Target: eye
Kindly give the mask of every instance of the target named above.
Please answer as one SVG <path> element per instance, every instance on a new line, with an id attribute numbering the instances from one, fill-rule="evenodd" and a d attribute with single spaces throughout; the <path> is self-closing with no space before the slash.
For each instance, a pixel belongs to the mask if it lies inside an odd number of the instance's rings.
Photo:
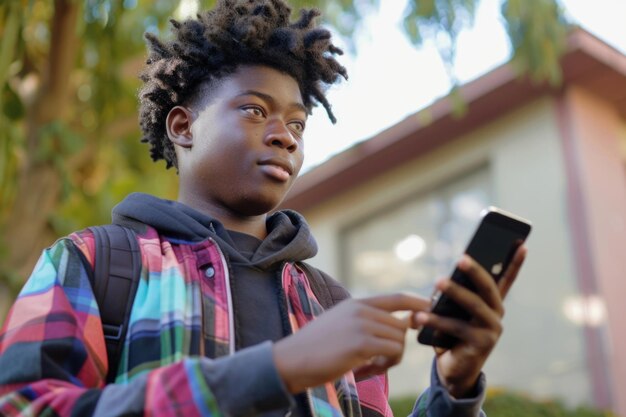
<path id="1" fill-rule="evenodd" d="M 296 133 L 300 136 L 304 133 L 305 129 L 305 122 L 300 120 L 297 120 L 289 122 L 289 127 Z"/>
<path id="2" fill-rule="evenodd" d="M 242 110 L 248 114 L 255 117 L 265 117 L 265 112 L 263 108 L 259 106 L 255 105 L 249 105 L 241 107 L 241 111 Z"/>

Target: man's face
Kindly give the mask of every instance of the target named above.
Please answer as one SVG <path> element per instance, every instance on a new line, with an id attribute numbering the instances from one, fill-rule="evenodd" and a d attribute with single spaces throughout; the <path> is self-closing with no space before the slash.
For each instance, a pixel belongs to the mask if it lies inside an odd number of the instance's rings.
<path id="1" fill-rule="evenodd" d="M 280 203 L 296 179 L 303 162 L 303 136 L 307 113 L 303 103 L 298 83 L 290 76 L 266 66 L 242 66 L 232 74 L 225 77 L 207 90 L 206 97 L 199 99 L 191 113 L 190 146 L 177 149 L 179 166 L 181 200 L 196 208 L 211 212 L 224 210 L 233 215 L 242 216 L 256 216 L 269 212 Z"/>

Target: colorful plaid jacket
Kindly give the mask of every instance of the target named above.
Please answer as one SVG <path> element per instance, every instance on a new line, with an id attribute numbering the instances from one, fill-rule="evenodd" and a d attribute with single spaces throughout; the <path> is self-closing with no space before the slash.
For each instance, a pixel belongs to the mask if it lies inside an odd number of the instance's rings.
<path id="1" fill-rule="evenodd" d="M 58 241 L 44 252 L 9 313 L 0 336 L 0 416 L 87 416 L 91 415 L 200 416 L 251 416 L 283 406 L 289 408 L 289 400 L 272 364 L 270 342 L 234 354 L 232 305 L 227 263 L 218 245 L 211 238 L 199 243 L 171 242 L 149 227 L 138 238 L 142 259 L 141 278 L 132 309 L 129 326 L 114 384 L 104 385 L 108 367 L 102 326 L 89 278 L 93 270 L 94 254 L 94 237 L 89 231 L 78 232 Z M 387 381 L 385 376 L 378 376 L 356 383 L 351 373 L 338 380 L 307 391 L 308 405 L 314 417 L 393 417 L 387 402 Z M 323 311 L 310 288 L 303 272 L 294 265 L 287 262 L 283 268 L 282 281 L 293 332 Z M 419 398 L 412 416 L 431 416 L 429 396 L 427 392 Z M 223 391 L 224 381 L 234 375 L 240 380 L 236 398 L 228 400 L 234 394 Z"/>

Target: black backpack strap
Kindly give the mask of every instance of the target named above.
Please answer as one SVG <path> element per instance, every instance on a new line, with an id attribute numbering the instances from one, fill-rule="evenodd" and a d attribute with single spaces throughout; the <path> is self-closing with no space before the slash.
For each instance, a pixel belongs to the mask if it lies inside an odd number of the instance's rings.
<path id="1" fill-rule="evenodd" d="M 100 311 L 107 351 L 109 367 L 106 382 L 113 382 L 116 376 L 123 344 L 127 333 L 131 309 L 139 282 L 141 265 L 141 256 L 138 243 L 133 230 L 119 225 L 111 224 L 88 228 L 93 232 L 95 240 L 95 247 L 94 276 L 92 284 L 94 292 Z"/>
<path id="2" fill-rule="evenodd" d="M 329 276 L 323 273 L 316 268 L 304 262 L 298 262 L 298 266 L 304 271 L 308 279 L 310 285 L 313 292 L 324 309 L 328 309 L 345 299 L 350 298 L 350 294 L 340 283 Z"/>

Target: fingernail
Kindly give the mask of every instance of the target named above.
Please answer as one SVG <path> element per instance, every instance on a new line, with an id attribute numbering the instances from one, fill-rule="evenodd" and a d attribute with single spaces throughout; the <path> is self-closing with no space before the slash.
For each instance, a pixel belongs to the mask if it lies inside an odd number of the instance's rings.
<path id="1" fill-rule="evenodd" d="M 459 260 L 459 266 L 460 268 L 465 270 L 469 268 L 471 265 L 471 260 L 468 255 L 463 255 L 461 258 L 460 262 Z"/>
<path id="2" fill-rule="evenodd" d="M 374 366 L 380 367 L 384 367 L 387 363 L 387 358 L 381 355 L 377 355 L 372 362 Z"/>
<path id="3" fill-rule="evenodd" d="M 428 315 L 424 312 L 419 312 L 415 314 L 415 319 L 417 323 L 422 325 L 426 323 L 428 319 Z"/>

